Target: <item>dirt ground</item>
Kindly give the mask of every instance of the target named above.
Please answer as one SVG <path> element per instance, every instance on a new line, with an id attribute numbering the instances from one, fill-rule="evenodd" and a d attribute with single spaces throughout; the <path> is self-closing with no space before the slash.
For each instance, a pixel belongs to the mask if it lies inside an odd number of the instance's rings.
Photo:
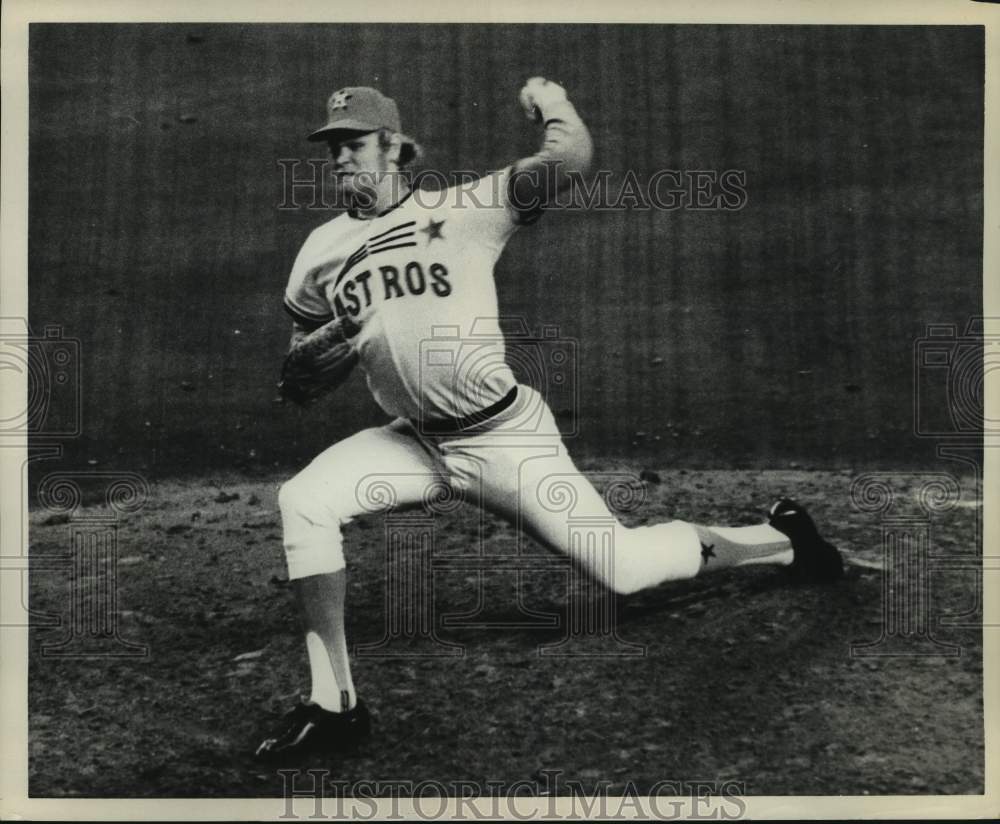
<path id="1" fill-rule="evenodd" d="M 977 794 L 983 792 L 982 628 L 939 625 L 942 616 L 967 612 L 976 605 L 976 580 L 970 569 L 930 569 L 930 626 L 936 642 L 958 646 L 959 656 L 862 656 L 850 654 L 852 642 L 875 641 L 885 629 L 883 571 L 852 566 L 842 582 L 820 587 L 796 586 L 776 567 L 743 568 L 662 586 L 617 601 L 616 640 L 586 636 L 560 649 L 573 655 L 539 654 L 539 647 L 559 642 L 574 613 L 600 595 L 567 582 L 566 569 L 530 542 L 525 550 L 538 568 L 525 574 L 519 598 L 513 573 L 485 566 L 480 591 L 475 567 L 456 562 L 433 575 L 436 636 L 460 654 L 417 657 L 437 645 L 399 643 L 385 657 L 357 656 L 354 677 L 373 713 L 376 734 L 356 757 L 314 762 L 340 780 L 537 781 L 544 770 L 619 794 L 630 780 L 640 792 L 661 780 L 728 780 L 743 783 L 747 794 Z M 72 596 L 83 609 L 92 605 L 68 569 L 48 564 L 67 551 L 73 532 L 109 510 L 94 503 L 68 516 L 37 508 L 31 513 L 31 609 L 64 618 L 63 628 L 32 627 L 30 668 L 30 792 L 32 796 L 257 797 L 281 795 L 281 780 L 250 757 L 255 744 L 307 685 L 307 668 L 282 552 L 275 494 L 281 478 L 218 477 L 156 483 L 144 508 L 117 521 L 118 579 L 116 613 L 121 639 L 149 648 L 143 657 L 60 658 L 41 651 L 65 638 Z M 883 557 L 879 517 L 850 506 L 851 472 L 673 471 L 645 476 L 646 505 L 622 518 L 631 525 L 673 516 L 704 523 L 755 523 L 771 500 L 794 490 L 839 545 L 866 560 Z M 385 516 L 372 516 L 348 527 L 349 637 L 353 645 L 376 645 L 386 632 Z M 465 508 L 435 520 L 435 559 L 473 557 L 481 534 L 487 555 L 514 551 L 516 534 L 507 524 Z M 977 500 L 966 500 L 932 521 L 932 552 L 964 558 L 975 552 Z M 445 619 L 473 610 L 482 594 L 479 622 L 510 626 L 445 626 Z M 914 514 L 915 481 L 903 477 L 897 503 Z"/>

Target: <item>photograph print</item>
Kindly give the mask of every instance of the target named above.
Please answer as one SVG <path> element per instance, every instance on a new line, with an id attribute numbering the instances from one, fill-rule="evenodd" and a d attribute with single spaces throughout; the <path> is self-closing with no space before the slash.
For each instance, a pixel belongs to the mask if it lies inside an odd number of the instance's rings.
<path id="1" fill-rule="evenodd" d="M 985 793 L 983 459 L 994 433 L 982 402 L 996 328 L 983 306 L 985 28 L 971 25 L 232 23 L 34 23 L 28 28 L 28 315 L 4 318 L 5 344 L 27 373 L 26 447 L 24 612 L 28 631 L 28 788 L 30 798 L 279 799 L 321 799 L 324 815 L 381 800 L 420 798 L 433 819 L 443 799 L 468 798 L 500 815 L 564 801 L 570 816 L 670 815 L 672 801 L 699 799 L 717 815 L 742 817 L 755 796 L 909 796 L 976 796 Z"/>

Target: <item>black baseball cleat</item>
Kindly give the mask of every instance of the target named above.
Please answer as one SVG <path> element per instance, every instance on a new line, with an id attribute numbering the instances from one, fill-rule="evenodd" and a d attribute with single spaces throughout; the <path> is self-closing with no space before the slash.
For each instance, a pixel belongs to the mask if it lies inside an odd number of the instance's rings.
<path id="1" fill-rule="evenodd" d="M 812 519 L 802 506 L 790 499 L 782 499 L 773 505 L 769 514 L 769 522 L 771 526 L 786 535 L 790 539 L 793 549 L 793 561 L 789 569 L 790 573 L 797 579 L 805 582 L 816 583 L 832 581 L 841 577 L 843 573 L 843 562 L 839 551 L 831 544 L 820 536 Z"/>
<path id="2" fill-rule="evenodd" d="M 370 715 L 364 703 L 359 698 L 355 707 L 346 712 L 333 712 L 324 709 L 317 704 L 301 702 L 284 717 L 281 730 L 276 737 L 265 739 L 257 749 L 255 755 L 258 759 L 271 762 L 280 761 L 292 761 L 305 755 L 331 755 L 353 751 L 370 734 Z"/>

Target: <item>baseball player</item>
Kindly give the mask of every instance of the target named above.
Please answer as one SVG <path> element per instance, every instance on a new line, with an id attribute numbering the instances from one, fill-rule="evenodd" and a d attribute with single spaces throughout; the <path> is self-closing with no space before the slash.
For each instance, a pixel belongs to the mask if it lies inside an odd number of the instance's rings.
<path id="1" fill-rule="evenodd" d="M 435 482 L 491 512 L 505 517 L 552 551 L 565 554 L 621 595 L 725 567 L 760 562 L 784 563 L 802 580 L 821 581 L 837 578 L 843 571 L 839 551 L 820 537 L 811 519 L 799 505 L 785 499 L 772 506 L 767 523 L 733 529 L 676 521 L 629 529 L 617 522 L 611 555 L 570 543 L 567 509 L 551 506 L 554 490 L 574 496 L 573 518 L 613 518 L 603 498 L 577 470 L 563 444 L 554 417 L 535 388 L 518 383 L 506 361 L 492 270 L 504 247 L 520 226 L 534 222 L 591 162 L 592 144 L 588 131 L 561 85 L 536 77 L 528 80 L 519 97 L 526 112 L 545 132 L 538 152 L 500 171 L 428 196 L 410 189 L 403 171 L 421 152 L 403 132 L 396 103 L 369 87 L 342 88 L 328 98 L 328 122 L 309 139 L 328 143 L 339 188 L 349 210 L 311 232 L 294 262 L 284 298 L 294 326 L 280 386 L 286 398 L 307 404 L 341 382 L 359 364 L 374 398 L 393 422 L 366 429 L 328 448 L 279 490 L 288 575 L 299 602 L 312 681 L 311 695 L 287 714 L 279 731 L 258 746 L 258 757 L 291 761 L 306 753 L 348 751 L 369 733 L 369 715 L 353 684 L 344 629 L 346 570 L 341 528 L 357 516 L 423 502 Z M 382 476 L 392 481 L 381 496 L 365 494 L 365 479 Z M 531 432 L 529 450 L 512 447 L 511 433 Z M 421 344 L 433 339 L 433 352 Z"/>

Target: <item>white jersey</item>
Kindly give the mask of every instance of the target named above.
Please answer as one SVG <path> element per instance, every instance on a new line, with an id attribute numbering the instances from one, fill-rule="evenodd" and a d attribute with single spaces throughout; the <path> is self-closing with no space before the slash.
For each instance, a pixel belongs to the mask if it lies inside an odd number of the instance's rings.
<path id="1" fill-rule="evenodd" d="M 507 204 L 508 169 L 447 190 L 412 192 L 393 207 L 372 220 L 344 214 L 313 230 L 296 258 L 285 295 L 285 306 L 295 319 L 311 324 L 327 322 L 337 316 L 349 315 L 362 329 L 354 341 L 373 398 L 390 415 L 426 420 L 459 418 L 479 411 L 503 399 L 517 383 L 505 359 L 505 347 L 499 324 L 493 267 L 518 224 L 515 212 Z"/>

